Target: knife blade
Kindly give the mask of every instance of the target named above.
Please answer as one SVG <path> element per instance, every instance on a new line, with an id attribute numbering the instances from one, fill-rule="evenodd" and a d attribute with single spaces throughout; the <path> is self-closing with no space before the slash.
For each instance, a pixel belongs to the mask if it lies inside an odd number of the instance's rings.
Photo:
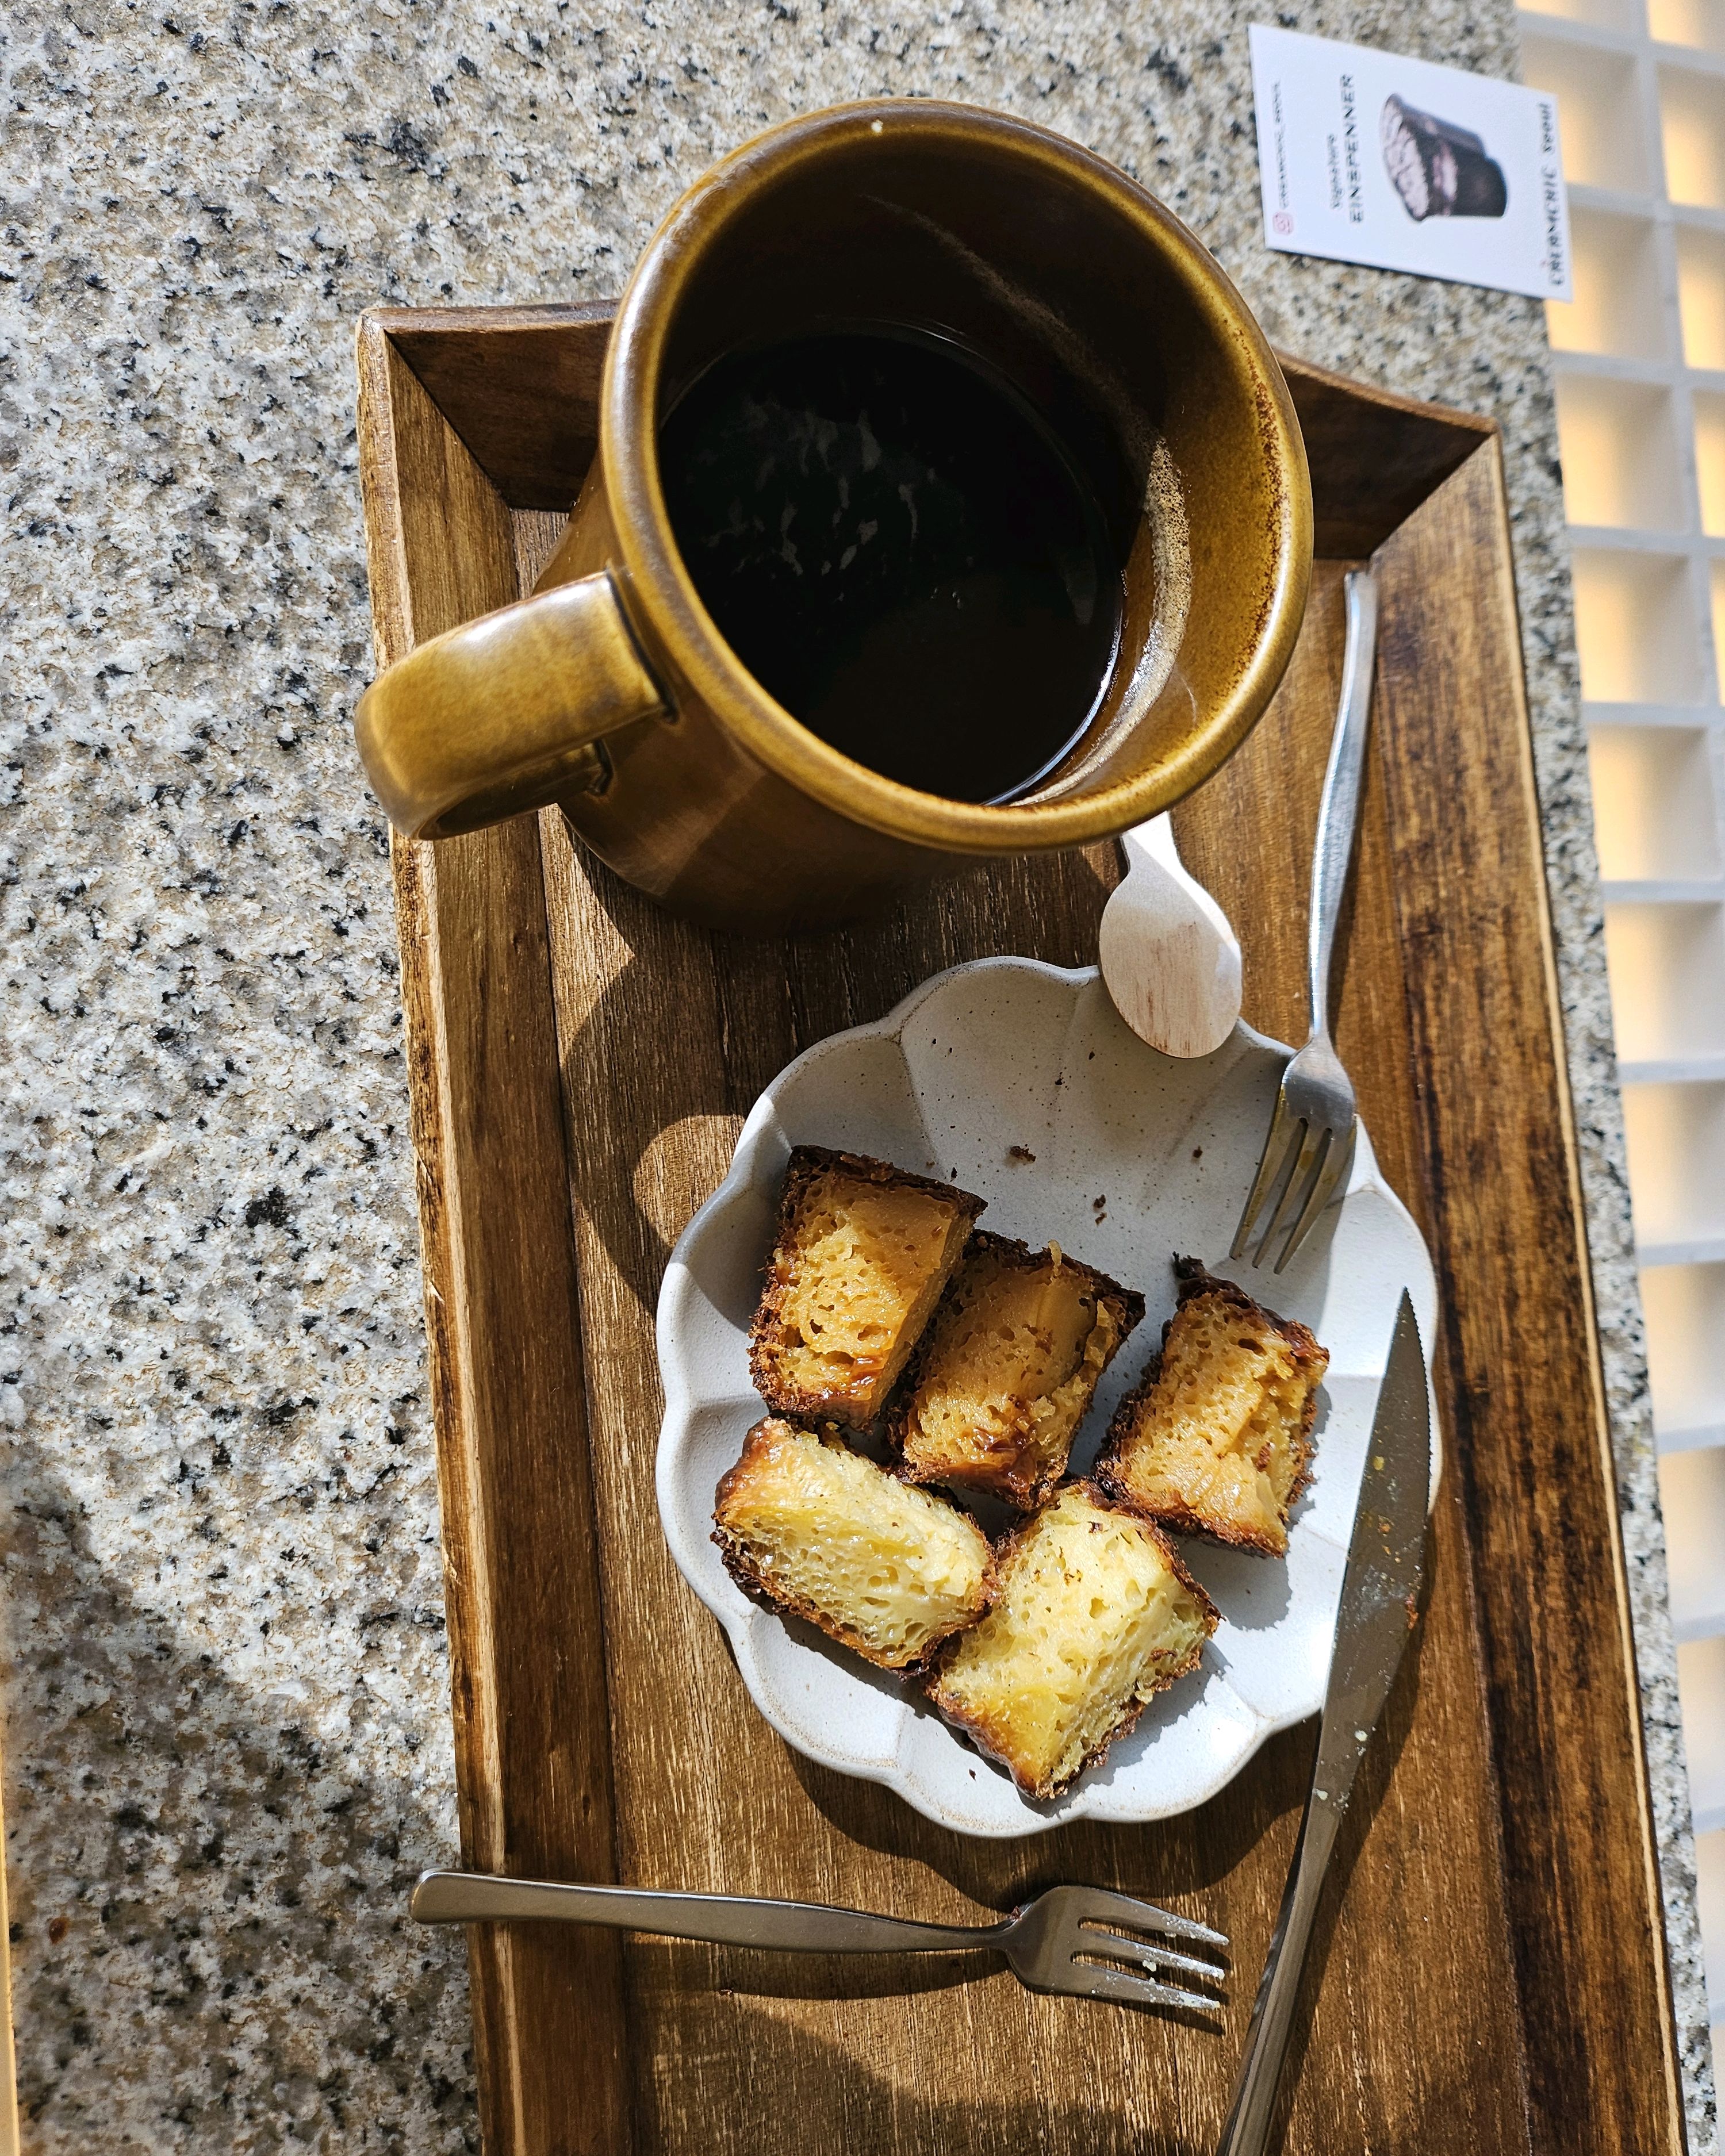
<path id="1" fill-rule="evenodd" d="M 1385 1702 L 1414 1624 L 1423 1579 L 1431 1460 L 1430 1394 L 1420 1338 L 1409 1296 L 1403 1291 L 1364 1464 L 1340 1604 L 1312 1785 L 1312 1801 L 1344 1808 L 1367 1743 Z"/>
<path id="2" fill-rule="evenodd" d="M 1431 1464 L 1430 1393 L 1412 1300 L 1403 1291 L 1364 1463 L 1337 1616 L 1332 1657 L 1310 1791 L 1279 1917 L 1255 2005 L 1245 2056 L 1218 2156 L 1262 2156 L 1268 2145 L 1279 2080 L 1312 1928 L 1337 1834 L 1360 1765 L 1414 1629 L 1423 1578 Z"/>

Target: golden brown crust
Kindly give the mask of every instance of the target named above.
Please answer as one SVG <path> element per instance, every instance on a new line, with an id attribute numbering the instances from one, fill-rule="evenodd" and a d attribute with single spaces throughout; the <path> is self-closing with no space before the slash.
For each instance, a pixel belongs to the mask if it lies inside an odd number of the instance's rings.
<path id="1" fill-rule="evenodd" d="M 960 1188 L 954 1180 L 943 1181 L 922 1176 L 875 1158 L 810 1145 L 799 1145 L 793 1148 L 787 1166 L 781 1202 L 780 1224 L 792 1216 L 803 1191 L 816 1175 L 831 1170 L 841 1170 L 862 1180 L 885 1187 L 916 1189 L 956 1204 L 973 1218 L 985 1208 L 986 1200 Z"/>
<path id="2" fill-rule="evenodd" d="M 963 1730 L 979 1750 L 1006 1768 L 1020 1790 L 1034 1801 L 1047 1802 L 1059 1796 L 1091 1768 L 1101 1763 L 1114 1743 L 1132 1730 L 1152 1699 L 1199 1667 L 1204 1640 L 1213 1635 L 1220 1620 L 1219 1610 L 1183 1563 L 1166 1532 L 1129 1503 L 1120 1502 L 1093 1480 L 1079 1480 L 1062 1485 L 1049 1502 L 1076 1488 L 1099 1510 L 1120 1513 L 1156 1545 L 1176 1578 L 1192 1597 L 1204 1621 L 1203 1635 L 1179 1663 L 1158 1671 L 1142 1697 L 1128 1697 L 1106 1732 L 1066 1774 L 1033 1784 L 1022 1778 L 1009 1753 L 996 1742 L 987 1716 L 967 1711 L 940 1687 L 942 1667 L 957 1650 L 960 1635 L 950 1635 L 928 1659 L 924 1682 L 930 1697 L 949 1722 Z M 1040 1516 L 1033 1515 L 1001 1539 L 993 1549 L 996 1588 L 1017 1548 L 1034 1532 Z"/>
<path id="3" fill-rule="evenodd" d="M 976 1622 L 992 1604 L 998 1579 L 998 1562 L 991 1554 L 978 1610 L 958 1618 L 945 1630 L 931 1635 L 920 1655 L 910 1661 L 896 1661 L 868 1645 L 855 1631 L 823 1611 L 806 1598 L 768 1582 L 747 1546 L 719 1518 L 733 1491 L 746 1486 L 756 1454 L 773 1444 L 773 1418 L 767 1418 L 748 1430 L 739 1460 L 721 1476 L 715 1490 L 715 1526 L 711 1538 L 731 1578 L 753 1601 L 777 1614 L 799 1618 L 872 1665 L 910 1676 L 918 1676 L 956 1635 Z M 817 1437 L 823 1445 L 850 1450 L 836 1424 L 795 1424 Z"/>
<path id="4" fill-rule="evenodd" d="M 1082 1260 L 1062 1246 L 1060 1251 L 1060 1264 L 1086 1278 L 1098 1303 L 1115 1306 L 1124 1337 L 1142 1319 L 1147 1306 L 1144 1296 Z M 965 1258 L 986 1250 L 1014 1270 L 1036 1271 L 1048 1261 L 1049 1246 L 1034 1247 L 991 1230 L 975 1229 L 966 1245 Z M 932 1325 L 906 1373 L 907 1382 L 919 1365 L 925 1362 L 932 1335 Z"/>
<path id="5" fill-rule="evenodd" d="M 911 1677 L 918 1676 L 950 1640 L 978 1620 L 969 1615 L 956 1622 L 947 1632 L 932 1635 L 921 1656 L 907 1663 L 893 1660 L 867 1645 L 854 1631 L 828 1617 L 808 1599 L 770 1589 L 752 1563 L 747 1553 L 721 1528 L 716 1528 L 712 1537 L 727 1572 L 738 1587 L 753 1600 L 778 1614 L 799 1618 L 871 1665 Z M 995 1573 L 990 1569 L 986 1599 L 977 1614 L 984 1614 L 992 1601 Z"/>
<path id="6" fill-rule="evenodd" d="M 1049 1503 L 1070 1491 L 1078 1491 L 1099 1510 L 1118 1514 L 1127 1518 L 1157 1545 L 1180 1584 L 1190 1592 L 1209 1619 L 1207 1631 L 1214 1632 L 1221 1614 L 1202 1586 L 1184 1565 L 1176 1545 L 1159 1523 L 1145 1517 L 1136 1507 L 1111 1495 L 1092 1477 L 1075 1477 L 1063 1483 L 1050 1497 Z M 1021 1543 L 1035 1530 L 1039 1513 L 1046 1507 L 1039 1507 L 1037 1512 L 1019 1522 L 993 1545 L 997 1573 Z"/>
<path id="7" fill-rule="evenodd" d="M 796 1221 L 810 1184 L 820 1175 L 835 1170 L 881 1187 L 917 1191 L 942 1200 L 973 1222 L 987 1201 L 952 1183 L 938 1182 L 872 1158 L 803 1144 L 793 1148 L 784 1176 L 772 1249 L 764 1268 L 762 1291 L 749 1329 L 749 1361 L 752 1382 L 768 1406 L 776 1414 L 805 1423 L 834 1418 L 856 1429 L 867 1429 L 880 1412 L 879 1403 L 862 1412 L 845 1392 L 833 1389 L 812 1390 L 791 1383 L 779 1365 L 783 1305 L 793 1276 Z"/>
<path id="8" fill-rule="evenodd" d="M 1178 1282 L 1176 1314 L 1194 1301 L 1211 1296 L 1237 1312 L 1244 1320 L 1277 1332 L 1288 1344 L 1300 1368 L 1317 1373 L 1305 1403 L 1301 1425 L 1289 1440 L 1295 1470 L 1287 1495 L 1280 1509 L 1284 1528 L 1294 1505 L 1310 1481 L 1314 1449 L 1310 1438 L 1317 1413 L 1317 1381 L 1328 1367 L 1328 1353 L 1306 1325 L 1271 1312 L 1236 1284 L 1210 1274 L 1199 1259 L 1176 1255 L 1173 1260 Z M 1163 1358 L 1159 1350 L 1150 1358 L 1141 1378 L 1118 1405 L 1091 1471 L 1096 1484 L 1117 1502 L 1172 1530 L 1271 1556 L 1285 1555 L 1286 1545 L 1261 1532 L 1198 1515 L 1172 1496 L 1158 1502 L 1153 1515 L 1135 1500 L 1117 1465 L 1137 1432 L 1140 1412 L 1161 1377 Z M 1164 1322 L 1163 1342 L 1165 1348 L 1173 1322 Z"/>
<path id="9" fill-rule="evenodd" d="M 1027 1512 L 1041 1507 L 1064 1476 L 1070 1449 L 1058 1459 L 1045 1460 L 1027 1435 L 1024 1447 L 1010 1459 L 988 1461 L 970 1473 L 932 1465 L 925 1469 L 904 1461 L 909 1419 L 940 1333 L 942 1315 L 961 1290 L 964 1265 L 983 1251 L 1012 1270 L 1034 1273 L 1048 1262 L 1048 1246 L 1034 1249 L 1021 1240 L 974 1229 L 944 1296 L 900 1379 L 884 1432 L 901 1460 L 900 1471 L 907 1481 L 982 1489 Z M 1062 1250 L 1060 1262 L 1085 1278 L 1099 1308 L 1111 1309 L 1118 1334 L 1097 1373 L 1097 1382 L 1145 1314 L 1145 1297 Z"/>
<path id="10" fill-rule="evenodd" d="M 739 1458 L 723 1473 L 716 1486 L 714 1506 L 716 1515 L 722 1512 L 736 1493 L 747 1488 L 759 1455 L 768 1448 L 774 1440 L 773 1418 L 768 1416 L 754 1424 L 746 1433 Z M 834 1424 L 804 1424 L 794 1425 L 807 1430 L 824 1444 L 844 1442 Z"/>

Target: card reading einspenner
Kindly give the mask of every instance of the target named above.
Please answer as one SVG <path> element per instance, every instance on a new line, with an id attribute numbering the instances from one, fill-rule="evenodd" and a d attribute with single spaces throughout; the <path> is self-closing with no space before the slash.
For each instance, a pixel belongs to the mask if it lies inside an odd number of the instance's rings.
<path id="1" fill-rule="evenodd" d="M 1368 264 L 1559 300 L 1571 297 L 1568 223 L 1554 98 L 1520 85 L 1380 51 L 1255 24 L 1250 28 L 1266 244 L 1274 249 Z"/>

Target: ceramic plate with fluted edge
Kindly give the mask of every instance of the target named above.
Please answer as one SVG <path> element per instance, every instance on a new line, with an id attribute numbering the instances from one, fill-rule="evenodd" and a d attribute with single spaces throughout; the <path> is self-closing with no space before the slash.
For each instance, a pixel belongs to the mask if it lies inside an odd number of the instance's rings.
<path id="1" fill-rule="evenodd" d="M 1435 1306 L 1435 1276 L 1419 1229 L 1382 1178 L 1363 1129 L 1349 1183 L 1280 1279 L 1225 1257 L 1257 1160 L 1287 1050 L 1243 1026 L 1211 1057 L 1178 1062 L 1148 1049 L 1122 1022 L 1096 974 L 1008 958 L 968 963 L 925 983 L 885 1019 L 818 1043 L 774 1080 L 747 1119 L 729 1174 L 675 1245 L 660 1296 L 657 1337 L 667 1404 L 656 1462 L 658 1500 L 669 1546 L 686 1580 L 723 1626 L 753 1702 L 788 1744 L 827 1767 L 886 1784 L 933 1822 L 980 1837 L 1022 1835 L 1079 1818 L 1138 1823 L 1186 1811 L 1223 1788 L 1270 1735 L 1321 1708 L 1359 1477 L 1402 1289 L 1409 1290 L 1429 1360 Z M 1172 1254 L 1192 1255 L 1313 1330 L 1331 1356 L 1318 1403 L 1312 1481 L 1294 1510 L 1285 1561 L 1185 1539 L 1181 1554 L 1222 1612 L 1199 1671 L 1153 1701 L 1134 1730 L 1054 1803 L 1035 1804 L 942 1719 L 912 1683 L 863 1663 L 801 1621 L 781 1618 L 742 1594 L 711 1542 L 715 1487 L 764 1409 L 750 1382 L 747 1342 L 789 1150 L 798 1142 L 857 1152 L 958 1184 L 988 1200 L 983 1225 L 1036 1246 L 1053 1241 L 1146 1295 L 1147 1315 L 1107 1373 L 1074 1445 L 1073 1471 L 1086 1471 L 1119 1399 L 1140 1376 L 1176 1301 Z"/>

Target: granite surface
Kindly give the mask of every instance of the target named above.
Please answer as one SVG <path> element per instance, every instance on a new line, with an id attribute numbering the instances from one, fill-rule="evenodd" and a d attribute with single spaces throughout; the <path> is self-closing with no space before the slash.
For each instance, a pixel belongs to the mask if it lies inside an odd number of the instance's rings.
<path id="1" fill-rule="evenodd" d="M 1504 427 L 1563 988 L 1605 1344 L 1694 2148 L 1715 2147 L 1661 1545 L 1584 773 L 1550 389 L 1539 311 L 1531 301 L 1269 254 L 1260 240 L 1245 24 L 1227 0 L 20 0 L 8 12 L 1 467 L 7 504 L 1 813 L 10 1019 L 4 1142 L 6 1802 L 26 2145 L 40 2149 L 461 2149 L 475 2139 L 459 1941 L 403 1922 L 403 1888 L 454 1846 L 448 1697 L 393 921 L 382 824 L 357 768 L 349 716 L 369 677 L 353 428 L 352 326 L 377 300 L 459 303 L 609 295 L 676 192 L 760 126 L 863 94 L 940 93 L 1018 110 L 1108 155 L 1174 206 L 1237 277 L 1273 336 L 1300 353 L 1392 386 L 1497 414 Z M 1305 5 L 1276 13 L 1288 25 L 1509 74 L 1517 40 L 1505 4 Z"/>

